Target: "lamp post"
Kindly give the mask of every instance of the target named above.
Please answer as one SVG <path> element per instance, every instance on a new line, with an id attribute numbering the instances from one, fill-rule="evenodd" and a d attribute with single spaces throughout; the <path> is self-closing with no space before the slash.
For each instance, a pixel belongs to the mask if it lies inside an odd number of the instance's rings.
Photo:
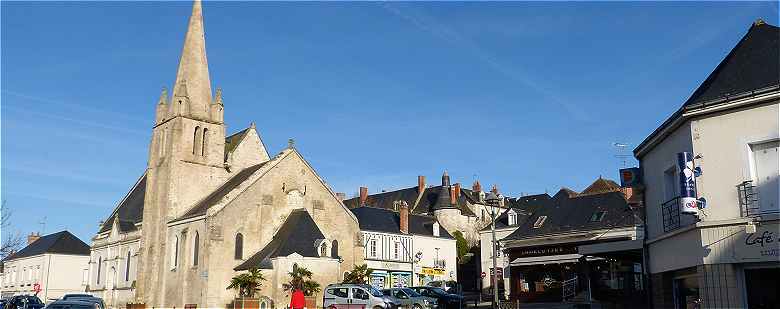
<path id="1" fill-rule="evenodd" d="M 498 273 L 497 269 L 496 252 L 496 245 L 495 222 L 496 217 L 495 214 L 495 207 L 499 207 L 500 198 L 496 193 L 491 191 L 486 198 L 487 205 L 491 207 L 491 228 L 492 240 L 491 244 L 492 246 L 491 250 L 492 254 L 492 274 L 493 308 L 497 308 L 499 306 L 499 302 L 497 282 L 497 277 Z"/>

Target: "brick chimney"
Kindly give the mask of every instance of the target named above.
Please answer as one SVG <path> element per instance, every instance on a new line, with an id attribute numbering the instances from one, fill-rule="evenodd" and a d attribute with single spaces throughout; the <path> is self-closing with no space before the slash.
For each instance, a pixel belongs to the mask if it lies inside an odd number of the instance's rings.
<path id="1" fill-rule="evenodd" d="M 481 185 L 479 181 L 477 180 L 476 179 L 472 186 L 472 191 L 478 192 L 482 191 Z"/>
<path id="2" fill-rule="evenodd" d="M 454 186 L 455 195 L 456 199 L 460 197 L 461 193 L 461 185 L 460 183 L 456 183 Z"/>
<path id="3" fill-rule="evenodd" d="M 343 202 L 346 198 L 346 193 L 342 192 L 339 192 L 335 193 L 335 194 L 339 201 Z"/>
<path id="4" fill-rule="evenodd" d="M 408 205 L 405 201 L 401 201 L 399 207 L 399 215 L 400 221 L 399 226 L 400 232 L 404 234 L 408 234 L 409 230 L 409 210 Z"/>
<path id="5" fill-rule="evenodd" d="M 458 200 L 457 197 L 455 187 L 451 187 L 449 191 L 450 197 L 450 201 L 451 205 L 456 205 Z"/>
<path id="6" fill-rule="evenodd" d="M 40 238 L 40 234 L 38 233 L 30 233 L 27 237 L 27 244 L 29 245 L 31 244 Z"/>
<path id="7" fill-rule="evenodd" d="M 422 194 L 424 192 L 426 183 L 425 180 L 425 176 L 421 175 L 419 175 L 418 178 L 418 194 Z"/>
<path id="8" fill-rule="evenodd" d="M 365 205 L 367 201 L 368 192 L 368 188 L 366 187 L 360 187 L 359 190 L 359 206 L 365 206 Z"/>

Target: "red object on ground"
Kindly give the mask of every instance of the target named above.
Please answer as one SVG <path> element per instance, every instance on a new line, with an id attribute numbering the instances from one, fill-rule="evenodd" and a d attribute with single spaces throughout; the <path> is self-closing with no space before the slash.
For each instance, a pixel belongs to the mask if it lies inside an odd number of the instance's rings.
<path id="1" fill-rule="evenodd" d="M 294 309 L 301 309 L 305 307 L 305 297 L 304 293 L 300 290 L 295 290 L 292 294 L 291 298 L 290 307 Z"/>

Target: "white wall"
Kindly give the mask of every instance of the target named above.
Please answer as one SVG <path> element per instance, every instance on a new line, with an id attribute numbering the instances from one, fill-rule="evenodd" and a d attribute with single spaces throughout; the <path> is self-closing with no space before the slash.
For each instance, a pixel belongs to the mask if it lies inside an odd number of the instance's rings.
<path id="1" fill-rule="evenodd" d="M 457 280 L 457 257 L 456 240 L 453 238 L 441 238 L 418 235 L 413 235 L 415 252 L 422 252 L 422 257 L 420 261 L 415 264 L 415 268 L 419 269 L 419 267 L 434 267 L 435 265 L 434 261 L 437 257 L 437 250 L 438 252 L 438 259 L 445 261 L 445 276 L 433 278 L 436 280 Z"/>
<path id="2" fill-rule="evenodd" d="M 66 293 L 83 292 L 86 286 L 83 279 L 88 267 L 89 256 L 83 255 L 43 254 L 34 256 L 5 261 L 5 270 L 2 282 L 2 295 L 34 294 L 33 288 L 36 283 L 40 285 L 42 290 L 38 295 L 43 301 L 47 302 L 51 299 L 57 299 Z"/>
<path id="3" fill-rule="evenodd" d="M 492 254 L 491 250 L 492 234 L 490 230 L 480 232 L 481 267 L 482 271 L 486 273 L 485 277 L 481 279 L 482 283 L 481 288 L 484 289 L 492 286 L 492 283 L 490 275 L 490 270 L 493 266 L 492 261 Z M 515 230 L 517 229 L 517 225 L 512 227 L 499 229 L 496 230 L 496 240 L 497 242 L 511 234 Z M 508 261 L 505 262 L 504 255 L 499 252 L 496 258 L 496 264 L 498 268 L 503 268 Z"/>

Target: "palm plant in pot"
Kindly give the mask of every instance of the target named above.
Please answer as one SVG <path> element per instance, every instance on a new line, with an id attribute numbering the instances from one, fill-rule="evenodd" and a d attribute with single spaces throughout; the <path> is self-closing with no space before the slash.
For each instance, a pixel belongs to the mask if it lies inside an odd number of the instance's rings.
<path id="1" fill-rule="evenodd" d="M 260 289 L 262 282 L 266 280 L 263 276 L 260 270 L 256 268 L 251 268 L 247 273 L 243 273 L 235 276 L 231 279 L 230 283 L 226 289 L 232 289 L 237 291 L 240 298 L 254 298 L 257 293 Z"/>
<path id="2" fill-rule="evenodd" d="M 283 284 L 283 289 L 287 292 L 292 292 L 293 296 L 299 291 L 306 297 L 306 307 L 311 308 L 315 307 L 316 298 L 314 297 L 316 293 L 320 292 L 320 284 L 312 279 L 311 280 L 313 273 L 304 267 L 300 267 L 296 264 L 293 264 L 293 270 L 287 274 L 290 276 L 289 282 Z"/>

